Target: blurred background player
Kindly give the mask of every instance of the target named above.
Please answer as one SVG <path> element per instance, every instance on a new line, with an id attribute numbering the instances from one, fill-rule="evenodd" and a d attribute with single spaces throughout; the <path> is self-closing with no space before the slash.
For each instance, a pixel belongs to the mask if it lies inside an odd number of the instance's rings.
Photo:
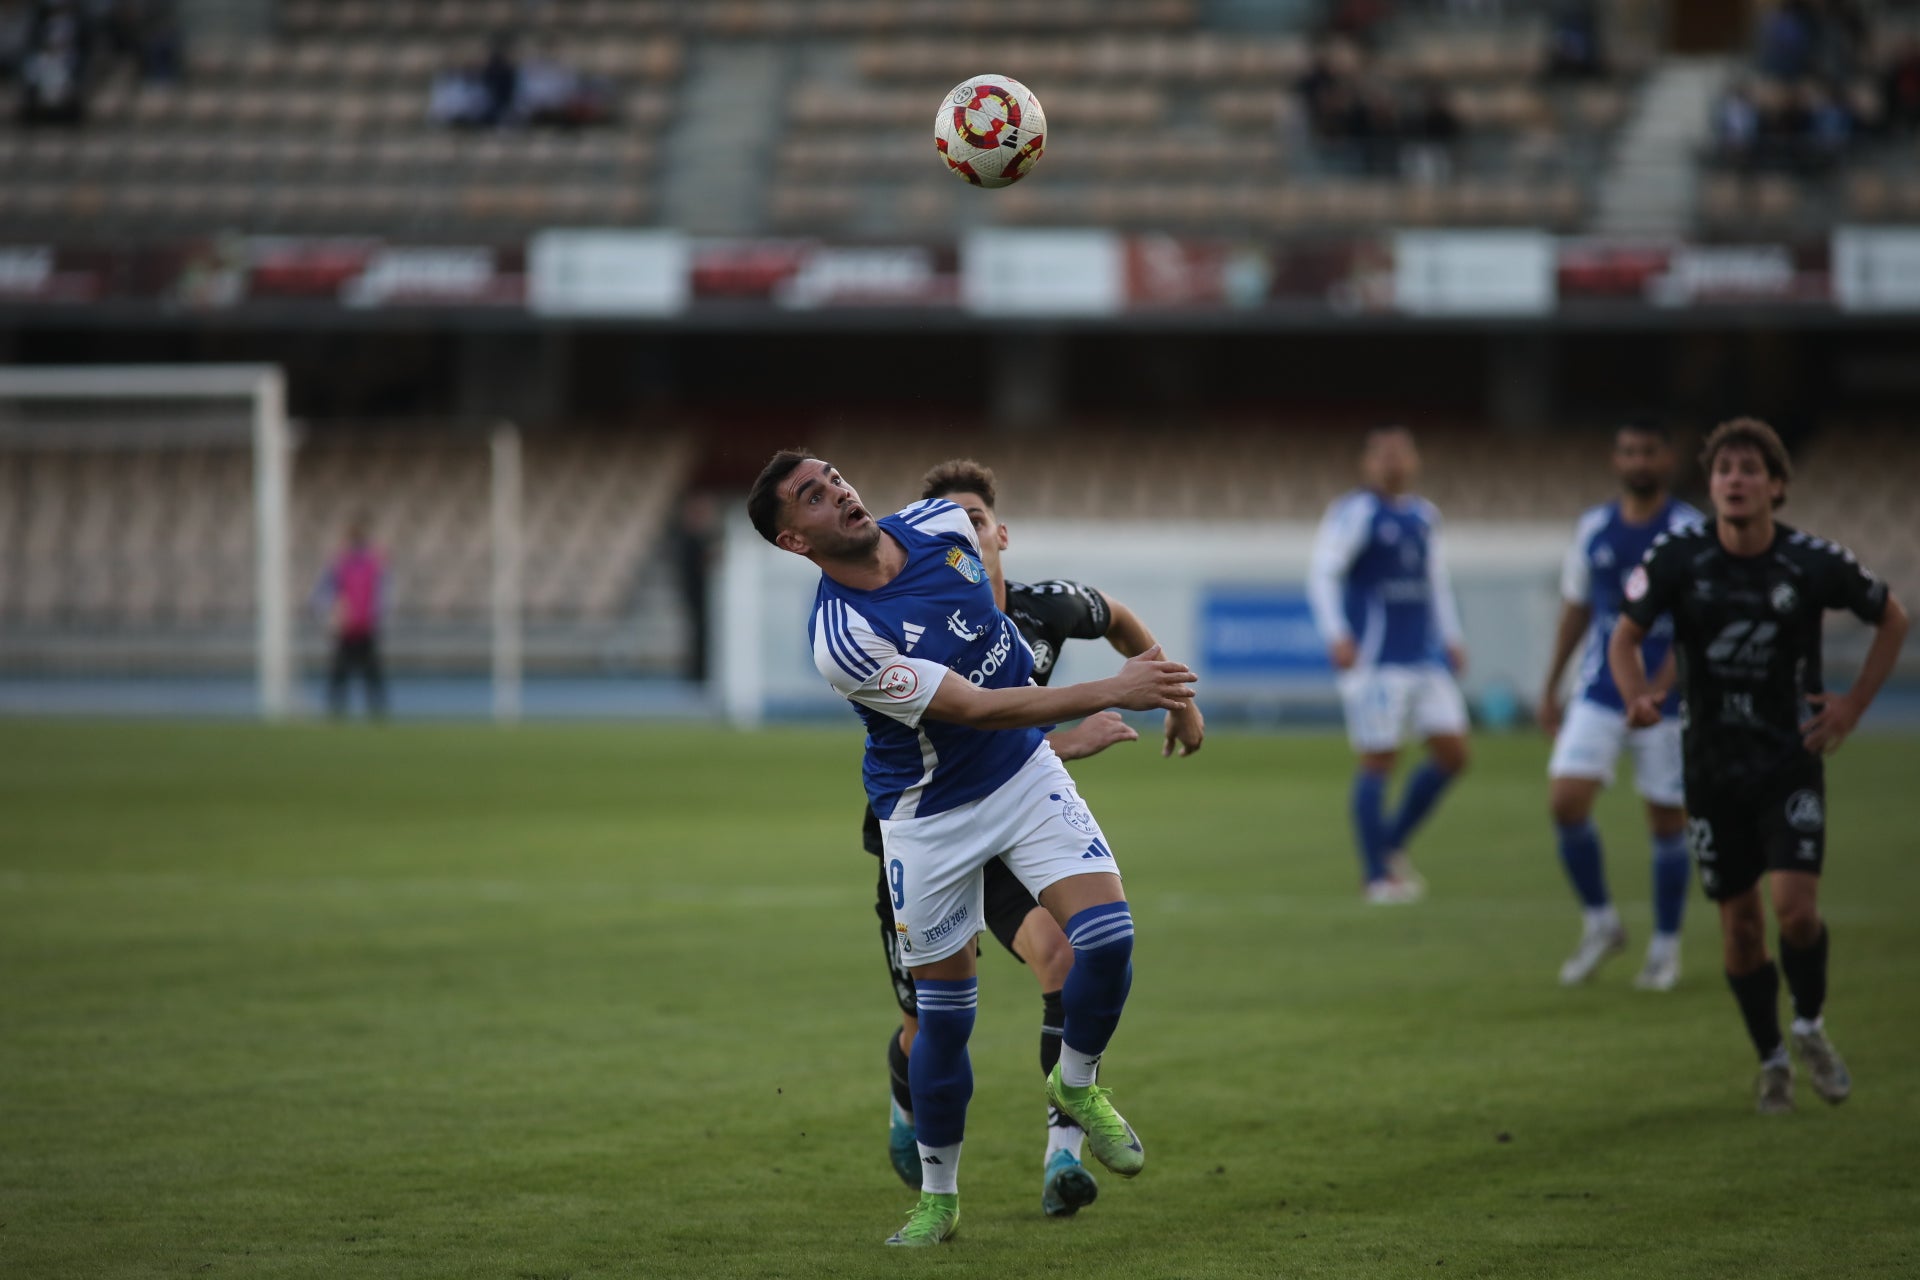
<path id="1" fill-rule="evenodd" d="M 325 610 L 332 637 L 332 654 L 329 669 L 327 692 L 330 713 L 337 718 L 346 714 L 350 681 L 357 675 L 364 681 L 366 704 L 370 715 L 383 718 L 387 710 L 387 690 L 378 647 L 386 573 L 383 557 L 370 543 L 367 520 L 361 516 L 351 524 L 342 547 L 324 573 L 313 595 L 317 607 Z"/>
<path id="2" fill-rule="evenodd" d="M 1352 747 L 1360 759 L 1350 799 L 1367 900 L 1378 905 L 1417 901 L 1425 885 L 1406 857 L 1408 840 L 1467 762 L 1467 708 L 1453 677 L 1467 662 L 1458 614 L 1440 545 L 1438 509 L 1410 492 L 1420 464 L 1411 431 L 1396 425 L 1368 431 L 1362 455 L 1363 486 L 1331 504 L 1318 530 L 1307 587 L 1314 619 L 1334 665 Z M 1386 794 L 1408 726 L 1427 742 L 1429 757 L 1414 771 L 1390 820 L 1386 812 Z"/>
<path id="3" fill-rule="evenodd" d="M 1823 1032 L 1830 934 L 1816 901 L 1827 834 L 1823 756 L 1839 748 L 1886 681 L 1909 627 L 1906 612 L 1846 548 L 1775 521 L 1792 473 L 1785 448 L 1768 424 L 1739 418 L 1714 430 L 1702 453 L 1715 520 L 1660 537 L 1626 581 L 1621 616 L 1609 643 L 1609 662 L 1634 727 L 1655 725 L 1663 713 L 1647 677 L 1642 649 L 1657 619 L 1671 613 L 1684 685 L 1682 717 L 1686 804 L 1691 848 L 1707 895 L 1719 904 L 1726 975 L 1762 1064 L 1756 1083 L 1757 1109 L 1766 1114 L 1793 1109 L 1793 1071 L 1779 1027 L 1778 988 L 1784 970 L 1794 1009 L 1793 1042 L 1820 1097 L 1837 1104 L 1851 1093 L 1850 1072 Z M 1822 682 L 1822 624 L 1828 609 L 1845 609 L 1876 629 L 1857 678 L 1847 693 L 1827 694 Z M 1766 876 L 1779 929 L 1780 969 L 1768 955 L 1759 881 Z"/>
<path id="4" fill-rule="evenodd" d="M 1106 640 L 1126 658 L 1154 648 L 1156 641 L 1135 612 L 1091 587 L 1062 579 L 1032 584 L 1005 581 L 1001 557 L 1009 542 L 1008 528 L 997 516 L 997 484 L 993 471 L 971 460 L 955 459 L 933 466 L 922 479 L 921 499 L 944 498 L 961 506 L 972 523 L 997 604 L 1015 625 L 1033 655 L 1033 682 L 1047 685 L 1067 639 Z M 1044 1078 L 1060 1058 L 1062 1017 L 1061 994 L 1074 957 L 1066 935 L 999 858 L 985 865 L 985 923 L 1014 958 L 1027 966 L 1041 986 L 1043 1004 L 1039 1058 Z M 912 977 L 898 943 L 885 866 L 882 862 L 875 907 L 902 1025 L 889 1039 L 888 1052 L 892 1088 L 889 1152 L 894 1169 L 909 1186 L 921 1186 L 921 1166 L 914 1138 L 909 1084 L 910 1054 L 919 1026 Z M 1050 1105 L 1044 1162 L 1042 1207 L 1047 1216 L 1069 1216 L 1097 1197 L 1097 1183 L 1080 1162 L 1083 1131 Z M 1100 712 L 1071 729 L 1052 731 L 1046 739 L 1063 762 L 1086 757 L 1139 736 L 1116 712 Z M 1162 756 L 1193 754 L 1204 739 L 1204 721 L 1196 704 L 1167 713 Z M 868 853 L 885 858 L 879 819 L 868 804 L 863 825 L 863 845 Z"/>
<path id="5" fill-rule="evenodd" d="M 757 477 L 746 504 L 754 527 L 769 542 L 816 565 L 822 571 L 809 627 L 816 666 L 832 688 L 852 703 L 868 730 L 863 773 L 872 807 L 880 817 L 897 939 L 913 974 L 920 1031 L 910 1062 L 909 1083 L 923 1174 L 921 1198 L 890 1244 L 925 1248 L 950 1239 L 959 1221 L 957 1174 L 973 1080 L 967 1049 L 977 1005 L 976 937 L 984 923 L 984 864 L 1001 857 L 1063 928 L 1075 954 L 1062 994 L 1062 1054 L 1046 1084 L 1049 1100 L 1084 1130 L 1096 1158 L 1124 1177 L 1144 1167 L 1144 1146 L 1094 1079 L 1132 986 L 1133 923 L 1111 847 L 1040 728 L 1117 707 L 1170 710 L 1192 698 L 1193 673 L 1149 649 L 1110 678 L 1052 690 L 1032 685 L 1033 654 L 995 603 L 970 518 L 951 501 L 923 501 L 876 522 L 838 470 L 800 451 L 778 452 Z"/>
<path id="6" fill-rule="evenodd" d="M 1664 616 L 1655 621 L 1643 648 L 1643 663 L 1666 693 L 1659 724 L 1629 731 L 1624 704 L 1607 665 L 1605 649 L 1619 611 L 1623 582 L 1659 535 L 1701 520 L 1700 512 L 1667 492 L 1674 459 L 1669 434 L 1662 426 L 1630 421 L 1615 432 L 1611 459 L 1621 496 L 1582 513 L 1562 571 L 1560 623 L 1539 704 L 1541 725 L 1556 740 L 1549 768 L 1551 809 L 1560 857 L 1583 911 L 1584 925 L 1578 947 L 1559 970 L 1562 985 L 1583 984 L 1605 960 L 1625 949 L 1626 933 L 1608 891 L 1600 837 L 1591 815 L 1599 791 L 1613 781 L 1616 761 L 1623 747 L 1633 754 L 1635 785 L 1645 804 L 1652 845 L 1654 929 L 1636 987 L 1668 991 L 1679 981 L 1679 936 L 1689 884 L 1690 861 L 1686 852 L 1680 734 L 1669 659 L 1673 623 Z M 1561 675 L 1576 646 L 1581 646 L 1577 691 L 1563 719 L 1557 696 Z"/>

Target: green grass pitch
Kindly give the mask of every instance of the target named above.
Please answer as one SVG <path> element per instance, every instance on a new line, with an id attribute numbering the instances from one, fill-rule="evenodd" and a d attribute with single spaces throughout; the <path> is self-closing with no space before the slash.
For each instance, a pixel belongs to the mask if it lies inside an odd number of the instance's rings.
<path id="1" fill-rule="evenodd" d="M 1920 741 L 1862 737 L 1831 768 L 1832 1033 L 1855 1069 L 1856 1097 L 1832 1110 L 1801 1085 L 1798 1114 L 1762 1119 L 1750 1111 L 1751 1055 L 1718 968 L 1716 929 L 1702 899 L 1691 902 L 1683 987 L 1667 997 L 1629 989 L 1647 925 L 1647 850 L 1630 792 L 1609 793 L 1600 818 L 1635 946 L 1586 990 L 1560 991 L 1554 976 L 1578 929 L 1545 821 L 1544 742 L 1490 737 L 1415 849 L 1434 891 L 1418 908 L 1368 909 L 1359 902 L 1344 815 L 1348 758 L 1338 738 L 1216 735 L 1196 759 L 1166 762 L 1145 742 L 1074 767 L 1126 871 L 1139 929 L 1133 997 L 1104 1073 L 1150 1154 L 1139 1180 L 1103 1177 L 1100 1201 L 1073 1221 L 1045 1221 L 1038 1210 L 1043 1113 L 1034 982 L 991 943 L 984 957 L 961 1237 L 930 1257 L 883 1249 L 911 1202 L 886 1163 L 884 1037 L 895 1024 L 871 912 L 874 865 L 858 848 L 855 728 L 738 734 L 665 725 L 595 728 L 134 726 L 10 722 L 0 736 L 0 1277 L 125 1277 L 1015 1277 L 1887 1277 L 1919 1275 L 1920 979 Z"/>

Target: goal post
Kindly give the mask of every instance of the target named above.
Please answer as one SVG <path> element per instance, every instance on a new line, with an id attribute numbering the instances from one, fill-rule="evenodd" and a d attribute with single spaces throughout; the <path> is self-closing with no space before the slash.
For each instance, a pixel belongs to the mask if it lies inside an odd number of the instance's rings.
<path id="1" fill-rule="evenodd" d="M 248 407 L 253 468 L 256 693 L 259 715 L 268 720 L 284 719 L 295 712 L 290 551 L 291 434 L 286 415 L 285 376 L 279 366 L 243 364 L 0 367 L 0 404 L 167 401 L 244 402 Z M 0 440 L 56 448 L 133 442 L 166 430 L 129 417 L 88 424 L 85 441 L 70 439 L 62 427 L 13 420 L 0 410 Z"/>

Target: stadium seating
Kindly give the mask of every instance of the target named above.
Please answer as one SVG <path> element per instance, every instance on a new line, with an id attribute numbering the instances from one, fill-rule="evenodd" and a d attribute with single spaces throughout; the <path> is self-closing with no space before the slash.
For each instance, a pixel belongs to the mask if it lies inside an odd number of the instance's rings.
<path id="1" fill-rule="evenodd" d="M 27 495 L 0 531 L 0 629 L 110 633 L 154 628 L 184 630 L 246 621 L 253 608 L 251 458 L 244 449 L 203 447 L 114 452 L 0 450 L 0 487 Z M 413 430 L 319 435 L 299 449 L 295 466 L 293 540 L 295 590 L 309 591 L 351 519 L 365 512 L 394 569 L 394 619 L 401 627 L 470 624 L 486 618 L 490 602 L 489 455 L 484 440 Z M 693 453 L 690 437 L 677 433 L 607 437 L 528 437 L 524 465 L 524 576 L 527 617 L 534 622 L 601 624 L 626 615 L 684 481 Z"/>

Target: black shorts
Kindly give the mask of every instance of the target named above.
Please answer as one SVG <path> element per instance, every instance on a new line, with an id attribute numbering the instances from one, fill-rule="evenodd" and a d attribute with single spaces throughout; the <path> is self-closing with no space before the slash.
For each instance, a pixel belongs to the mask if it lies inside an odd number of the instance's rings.
<path id="1" fill-rule="evenodd" d="M 997 857 L 989 860 L 984 869 L 985 918 L 988 928 L 1014 958 L 1025 963 L 1014 946 L 1016 935 L 1027 917 L 1038 905 L 1019 879 Z M 878 876 L 876 906 L 887 965 L 898 1006 L 905 1015 L 917 1017 L 917 1005 L 912 977 L 899 954 L 890 889 L 882 862 Z"/>
<path id="2" fill-rule="evenodd" d="M 1726 901 L 1749 891 L 1766 871 L 1793 871 L 1819 875 L 1823 869 L 1826 833 L 1824 771 L 1818 760 L 1755 784 L 1740 786 L 1691 786 L 1687 789 L 1688 843 L 1707 896 L 1714 901 Z"/>

